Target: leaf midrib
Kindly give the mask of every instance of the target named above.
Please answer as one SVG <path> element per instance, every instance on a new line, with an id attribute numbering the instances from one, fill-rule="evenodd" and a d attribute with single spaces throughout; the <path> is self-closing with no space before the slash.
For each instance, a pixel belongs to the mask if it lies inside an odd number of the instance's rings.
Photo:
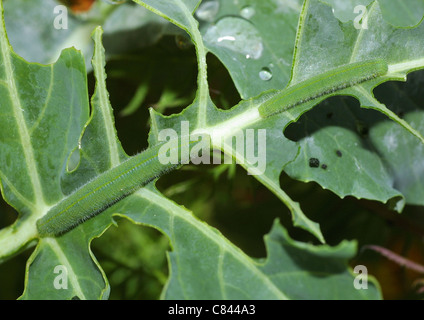
<path id="1" fill-rule="evenodd" d="M 75 272 L 70 262 L 63 251 L 57 240 L 53 238 L 46 238 L 42 241 L 45 241 L 50 247 L 56 255 L 58 259 L 67 269 L 67 275 L 70 282 L 76 294 L 80 299 L 85 300 L 86 300 L 86 296 L 85 296 L 81 287 L 78 280 L 78 276 Z"/>
<path id="2" fill-rule="evenodd" d="M 220 238 L 221 242 L 217 238 L 217 234 L 202 223 L 198 222 L 194 219 L 188 219 L 185 211 L 168 200 L 158 196 L 157 194 L 145 188 L 141 188 L 135 195 L 149 201 L 154 201 L 155 204 L 163 208 L 168 212 L 172 213 L 173 217 L 177 216 L 193 226 L 213 242 L 217 244 L 217 246 L 225 252 L 229 254 L 249 269 L 266 283 L 267 287 L 280 299 L 287 300 L 290 299 L 277 287 L 275 285 L 263 272 L 253 265 L 253 261 L 231 245 L 224 237 Z"/>
<path id="3" fill-rule="evenodd" d="M 99 27 L 94 31 L 95 53 L 93 59 L 93 69 L 95 74 L 96 80 L 96 92 L 98 95 L 99 106 L 107 137 L 110 154 L 110 159 L 112 167 L 116 166 L 120 163 L 119 156 L 118 147 L 116 141 L 115 133 L 113 125 L 113 121 L 112 110 L 108 97 L 108 93 L 106 87 L 106 75 L 104 71 L 105 60 L 104 59 L 103 49 L 101 45 L 101 40 L 102 32 Z"/>
<path id="4" fill-rule="evenodd" d="M 22 105 L 16 84 L 14 74 L 12 63 L 12 54 L 5 30 L 5 25 L 0 30 L 0 42 L 1 48 L 0 48 L 3 59 L 3 63 L 6 77 L 7 87 L 12 105 L 12 109 L 17 126 L 27 169 L 35 199 L 33 199 L 36 207 L 44 207 L 46 203 L 42 192 L 42 188 L 39 175 L 37 168 L 31 140 L 27 126 L 24 118 Z M 3 5 L 0 1 L 0 11 L 3 12 Z"/>

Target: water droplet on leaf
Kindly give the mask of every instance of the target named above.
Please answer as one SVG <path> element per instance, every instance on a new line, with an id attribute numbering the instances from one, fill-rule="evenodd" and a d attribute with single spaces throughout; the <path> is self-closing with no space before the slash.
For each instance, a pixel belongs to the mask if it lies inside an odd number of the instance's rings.
<path id="1" fill-rule="evenodd" d="M 219 1 L 215 0 L 209 0 L 211 1 L 202 2 L 202 3 L 199 7 L 196 12 L 196 15 L 199 19 L 210 22 L 213 22 L 219 11 L 220 5 Z"/>
<path id="2" fill-rule="evenodd" d="M 259 76 L 261 80 L 267 81 L 271 80 L 273 76 L 271 70 L 267 68 L 264 68 L 259 72 Z"/>
<path id="3" fill-rule="evenodd" d="M 255 14 L 256 12 L 254 8 L 250 6 L 247 6 L 241 9 L 240 14 L 243 18 L 248 19 L 252 18 Z"/>
<path id="4" fill-rule="evenodd" d="M 209 27 L 206 32 L 203 40 L 210 45 L 225 48 L 244 55 L 248 59 L 254 59 L 256 60 L 262 57 L 264 48 L 261 36 L 256 28 L 249 22 L 243 19 L 235 17 L 225 17 L 217 22 L 216 24 Z"/>

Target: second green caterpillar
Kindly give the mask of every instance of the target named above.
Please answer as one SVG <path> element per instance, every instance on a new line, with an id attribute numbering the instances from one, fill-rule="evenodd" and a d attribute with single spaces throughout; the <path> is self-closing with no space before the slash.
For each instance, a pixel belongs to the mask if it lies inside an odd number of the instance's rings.
<path id="1" fill-rule="evenodd" d="M 259 112 L 262 117 L 268 117 L 288 110 L 296 106 L 343 89 L 353 86 L 386 74 L 388 70 L 388 64 L 383 60 L 370 60 L 366 61 L 347 64 L 333 69 L 282 90 L 259 107 Z"/>

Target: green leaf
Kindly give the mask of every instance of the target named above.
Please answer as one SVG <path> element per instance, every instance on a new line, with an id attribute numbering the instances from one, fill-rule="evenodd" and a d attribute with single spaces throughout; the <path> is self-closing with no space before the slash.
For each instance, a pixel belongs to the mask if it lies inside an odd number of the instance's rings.
<path id="1" fill-rule="evenodd" d="M 88 116 L 87 89 L 84 63 L 81 54 L 74 50 L 65 50 L 55 65 L 45 66 L 27 63 L 14 53 L 8 43 L 4 27 L 0 27 L 0 45 L 2 64 L 0 71 L 2 104 L 2 115 L 0 119 L 3 128 L 9 128 L 1 131 L 1 159 L 0 175 L 2 183 L 2 193 L 7 202 L 21 214 L 14 226 L 1 231 L 1 239 L 7 243 L 1 246 L 0 260 L 4 258 L 3 252 L 15 252 L 36 237 L 35 222 L 49 206 L 61 198 L 59 177 L 71 149 L 76 146 L 81 131 Z M 69 110 L 65 116 L 57 106 L 62 106 Z M 7 235 L 13 236 L 17 241 L 7 241 Z"/>
<path id="2" fill-rule="evenodd" d="M 361 15 L 365 16 L 366 12 L 366 7 L 375 0 L 348 0 L 344 1 L 338 0 L 318 0 L 321 2 L 330 5 L 332 9 L 334 16 L 342 22 L 345 23 L 349 21 L 354 21 L 355 19 L 362 18 Z"/>
<path id="3" fill-rule="evenodd" d="M 353 106 L 346 107 L 346 100 L 333 99 L 331 104 L 305 115 L 305 120 L 292 131 L 291 136 L 302 144 L 302 151 L 296 161 L 289 165 L 286 170 L 290 176 L 303 181 L 316 181 L 322 186 L 331 190 L 340 196 L 352 195 L 358 198 L 374 199 L 383 202 L 393 199 L 395 209 L 401 211 L 404 205 L 403 195 L 394 186 L 392 173 L 385 164 L 387 160 L 377 151 L 385 142 L 383 138 L 373 142 L 376 146 L 369 146 L 360 132 L 369 128 L 366 124 L 372 113 L 358 110 Z M 389 64 L 388 80 L 404 80 L 408 72 L 423 67 L 424 62 L 422 52 L 418 47 L 422 45 L 421 26 L 414 30 L 395 29 L 384 21 L 376 1 L 369 7 L 369 22 L 379 27 L 368 30 L 357 31 L 350 22 L 342 25 L 332 17 L 331 9 L 317 2 L 307 2 L 303 13 L 302 24 L 295 59 L 292 82 L 296 83 L 314 74 L 319 74 L 320 70 L 331 68 L 328 64 L 340 64 L 363 59 L 384 58 Z M 371 91 L 380 81 L 373 81 L 343 91 L 339 94 L 350 95 L 360 99 L 361 107 L 378 110 L 402 126 L 415 136 L 415 143 L 420 142 L 416 137 L 423 141 L 422 137 L 414 126 L 400 118 L 393 112 L 374 98 Z M 309 167 L 309 158 L 317 158 L 328 166 L 328 171 L 318 170 Z M 331 61 L 324 58 L 328 50 L 334 53 Z M 324 36 L 330 32 L 334 36 L 330 39 Z M 341 151 L 343 158 L 337 156 L 337 150 Z M 383 38 L 391 38 L 389 44 Z M 317 27 L 317 21 L 322 21 Z M 322 19 L 316 20 L 319 15 Z M 351 178 L 346 181 L 346 176 Z"/>
<path id="4" fill-rule="evenodd" d="M 268 254 L 268 258 L 261 269 L 265 274 L 270 274 L 273 281 L 278 287 L 287 292 L 291 299 L 365 299 L 380 299 L 380 294 L 375 282 L 366 290 L 357 290 L 352 287 L 352 274 L 346 268 L 347 260 L 353 256 L 356 250 L 355 243 L 344 241 L 336 247 L 320 246 L 315 246 L 300 242 L 293 241 L 279 224 L 275 223 L 272 230 L 265 238 L 266 245 Z M 280 269 L 281 261 L 284 261 L 284 267 Z M 304 283 L 304 286 L 297 286 L 299 282 Z M 341 292 L 337 291 L 342 287 L 346 289 Z"/>
<path id="5" fill-rule="evenodd" d="M 144 188 L 129 199 L 122 201 L 126 204 L 120 209 L 128 213 L 124 214 L 135 222 L 159 227 L 170 239 L 173 250 L 169 255 L 171 266 L 170 276 L 163 298 L 172 299 L 278 299 L 380 299 L 380 293 L 373 282 L 367 290 L 355 290 L 353 283 L 354 278 L 347 268 L 347 260 L 355 254 L 355 243 L 345 242 L 334 248 L 323 246 L 318 247 L 294 241 L 288 236 L 286 231 L 276 222 L 270 234 L 265 237 L 268 256 L 264 262 L 254 261 L 229 242 L 216 230 L 196 219 L 186 210 L 163 198 L 157 191 L 151 188 Z M 139 210 L 146 207 L 144 211 Z"/>
<path id="6" fill-rule="evenodd" d="M 0 260 L 4 260 L 23 249 L 37 237 L 35 222 L 53 204 L 60 200 L 63 196 L 59 179 L 72 149 L 76 147 L 82 130 L 88 118 L 88 98 L 85 67 L 82 55 L 74 49 L 65 50 L 56 63 L 48 66 L 27 63 L 15 54 L 9 45 L 2 20 L 0 31 L 0 45 L 2 64 L 0 77 L 2 82 L 2 116 L 0 121 L 9 129 L 1 131 L 1 154 L 3 158 L 1 168 L 2 193 L 4 197 L 20 214 L 15 224 L 0 231 Z M 91 299 L 100 297 L 107 294 L 102 274 L 93 262 L 88 251 L 81 251 L 82 244 L 87 244 L 89 239 L 80 234 L 76 239 L 68 236 L 58 239 L 45 238 L 39 242 L 27 265 L 26 286 L 22 299 L 37 298 L 52 299 L 77 297 Z M 61 290 L 55 287 L 56 271 L 58 266 L 64 267 L 65 279 L 69 279 L 68 290 Z M 88 278 L 81 277 L 83 272 Z M 68 111 L 64 114 L 62 108 Z"/>
<path id="7" fill-rule="evenodd" d="M 391 173 L 394 181 L 393 183 L 396 189 L 402 192 L 405 198 L 406 204 L 417 205 L 424 205 L 424 200 L 422 196 L 424 189 L 422 181 L 423 171 L 423 163 L 420 159 L 424 157 L 424 148 L 422 144 L 416 143 L 416 139 L 396 124 L 380 117 L 372 117 L 375 119 L 369 125 L 369 138 L 375 149 L 382 156 L 387 171 Z M 423 89 L 423 71 L 411 74 L 406 85 L 402 85 L 397 83 L 389 83 L 383 86 L 376 91 L 384 100 L 392 110 L 415 128 L 424 134 L 424 107 L 422 103 Z"/>
<path id="8" fill-rule="evenodd" d="M 422 46 L 419 27 L 415 30 L 396 29 L 383 20 L 385 13 L 380 11 L 378 3 L 374 1 L 368 8 L 368 19 L 369 29 L 357 29 L 352 21 L 354 16 L 347 17 L 342 25 L 335 17 L 337 10 L 333 13 L 330 7 L 317 1 L 306 1 L 300 17 L 290 85 L 300 82 L 337 66 L 351 62 L 371 59 L 384 58 L 389 64 L 389 73 L 385 79 L 379 79 L 338 92 L 335 94 L 353 96 L 359 99 L 362 107 L 376 109 L 403 127 L 423 143 L 424 139 L 417 128 L 402 119 L 372 96 L 372 89 L 385 80 L 405 80 L 407 73 L 423 67 Z M 390 202 L 400 212 L 404 205 L 403 195 L 393 184 L 393 177 L 390 169 L 385 166 L 386 160 L 379 154 L 362 147 L 362 138 L 359 131 L 364 120 L 370 113 L 360 112 L 361 116 L 350 107 L 348 112 L 343 107 L 344 101 L 332 99 L 334 107 L 314 111 L 303 116 L 306 120 L 290 129 L 290 137 L 299 142 L 301 151 L 295 161 L 288 165 L 285 170 L 291 177 L 306 182 L 313 181 L 343 197 L 349 195 L 386 202 Z M 239 2 L 236 7 L 232 2 L 222 2 L 213 24 L 203 28 L 203 37 L 209 49 L 221 59 L 232 75 L 241 94 L 246 96 L 248 88 L 263 89 L 256 80 L 238 81 L 237 76 L 258 75 L 258 69 L 245 72 L 237 64 L 241 64 L 243 68 L 249 68 L 251 61 L 243 59 L 240 48 L 255 48 L 251 45 L 252 37 L 265 44 L 270 34 L 277 38 L 277 29 L 267 28 L 268 33 L 259 31 L 265 23 L 266 9 L 274 5 L 273 1 L 262 1 L 261 3 Z M 238 17 L 246 7 L 255 13 L 249 19 L 249 23 Z M 309 163 L 311 159 L 318 159 L 328 170 L 310 168 Z M 301 106 L 302 112 L 295 112 L 294 119 L 321 100 Z M 278 21 L 293 21 L 289 12 L 281 12 Z M 288 55 L 280 53 L 268 61 L 275 65 L 279 57 Z M 342 177 L 351 171 L 353 177 L 347 182 Z M 330 114 L 338 115 L 331 122 L 326 117 Z M 338 149 L 344 155 L 342 160 L 335 154 Z M 353 9 L 359 3 L 353 1 L 348 7 Z M 246 46 L 240 45 L 236 39 L 244 39 Z M 283 122 L 279 127 L 286 128 L 290 122 Z M 279 187 L 269 187 L 273 192 L 278 193 Z M 283 79 L 272 72 L 272 79 Z M 266 47 L 271 51 L 277 52 L 276 47 Z M 341 3 L 336 2 L 332 5 L 341 7 Z M 384 39 L 394 39 L 388 44 Z M 275 168 L 275 175 L 282 168 Z M 275 84 L 268 81 L 271 89 Z M 271 26 L 274 20 L 269 18 Z M 233 59 L 238 54 L 241 58 Z M 229 18 L 226 14 L 233 14 Z M 324 126 L 329 127 L 320 130 Z"/>
<path id="9" fill-rule="evenodd" d="M 396 29 L 384 22 L 377 1 L 368 7 L 368 22 L 374 28 L 357 30 L 352 21 L 341 24 L 334 16 L 331 8 L 317 1 L 306 1 L 300 19 L 290 86 L 342 64 L 374 58 L 383 58 L 388 61 L 390 67 L 386 79 L 380 79 L 341 91 L 335 94 L 353 96 L 359 99 L 362 107 L 376 109 L 398 123 L 423 143 L 424 140 L 418 129 L 402 119 L 374 98 L 372 94 L 373 88 L 384 80 L 405 80 L 408 72 L 422 67 L 423 63 L 422 50 L 418 49 L 422 45 L 421 26 L 414 30 Z M 284 168 L 294 178 L 306 182 L 315 181 L 342 197 L 349 195 L 386 202 L 391 201 L 396 210 L 401 211 L 404 205 L 403 195 L 393 186 L 393 177 L 390 171 L 385 165 L 386 160 L 377 152 L 372 152 L 366 147 L 362 147 L 361 125 L 371 113 L 343 108 L 344 100 L 331 99 L 333 107 L 321 107 L 303 116 L 304 121 L 297 125 L 292 125 L 288 136 L 300 143 L 301 151 L 295 161 Z M 293 120 L 323 99 L 302 105 L 298 111 L 290 112 Z M 311 159 L 318 159 L 328 170 L 310 167 L 309 163 Z M 225 61 L 221 58 L 230 72 L 241 74 L 230 60 Z M 262 5 L 252 4 L 251 8 L 260 13 L 266 5 L 267 1 L 262 1 Z M 248 38 L 249 31 L 240 31 L 239 38 Z M 284 130 L 290 122 L 284 122 L 278 126 Z M 351 172 L 349 182 L 342 178 Z M 218 43 L 219 36 L 217 32 L 214 42 Z M 337 151 L 341 152 L 343 159 L 337 156 Z M 387 44 L 386 38 L 394 39 Z M 205 39 L 210 42 L 208 35 L 204 35 Z M 226 18 L 217 21 L 217 25 Z M 287 115 L 280 115 L 284 120 Z M 331 121 L 327 118 L 334 115 Z M 399 47 L 399 42 L 405 43 Z M 229 48 L 223 48 L 224 53 Z M 281 143 L 286 138 L 280 138 Z"/>
<path id="10" fill-rule="evenodd" d="M 82 229 L 75 233 L 71 233 L 59 238 L 45 238 L 39 241 L 36 249 L 31 256 L 27 263 L 27 269 L 25 285 L 25 290 L 21 298 L 24 300 L 36 300 L 40 299 L 47 300 L 65 300 L 78 299 L 82 300 L 103 299 L 108 299 L 110 289 L 105 283 L 104 275 L 91 253 L 88 249 L 87 245 L 91 240 L 91 236 Z"/>
<path id="11" fill-rule="evenodd" d="M 405 28 L 410 27 L 416 27 L 423 18 L 424 12 L 424 3 L 420 0 L 401 1 L 393 0 L 383 0 L 378 2 L 381 8 L 382 14 L 387 23 L 392 25 L 395 27 L 401 27 Z M 326 3 L 332 6 L 335 16 L 344 23 L 358 19 L 366 19 L 367 15 L 367 6 L 374 1 L 370 0 L 365 1 L 361 0 L 348 0 L 344 1 L 338 0 L 319 0 L 323 3 Z"/>
<path id="12" fill-rule="evenodd" d="M 197 18 L 202 22 L 201 29 L 205 44 L 209 51 L 218 57 L 228 69 L 235 84 L 242 98 L 246 99 L 256 96 L 265 91 L 272 89 L 280 89 L 286 86 L 289 81 L 297 26 L 302 3 L 300 0 L 286 2 L 263 0 L 265 1 L 244 0 L 242 1 L 216 1 L 219 5 L 219 10 L 216 15 L 207 20 L 200 15 L 202 5 L 197 12 Z"/>
<path id="13" fill-rule="evenodd" d="M 388 23 L 396 27 L 416 27 L 423 20 L 424 12 L 424 2 L 419 0 L 403 1 L 384 0 L 380 2 L 381 10 L 384 18 Z"/>

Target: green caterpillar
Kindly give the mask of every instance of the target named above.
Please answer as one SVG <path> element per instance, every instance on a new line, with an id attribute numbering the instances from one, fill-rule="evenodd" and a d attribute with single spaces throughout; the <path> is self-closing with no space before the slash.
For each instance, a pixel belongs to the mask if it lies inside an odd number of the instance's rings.
<path id="1" fill-rule="evenodd" d="M 132 157 L 113 168 L 101 174 L 78 189 L 54 206 L 40 219 L 36 223 L 39 235 L 42 237 L 49 236 L 58 236 L 72 229 L 83 222 L 100 213 L 115 203 L 134 192 L 165 173 L 178 167 L 187 160 L 181 157 L 178 164 L 162 164 L 159 160 L 159 151 L 163 144 L 158 144 L 137 155 Z"/>
<path id="2" fill-rule="evenodd" d="M 348 64 L 338 67 L 302 82 L 296 84 L 285 89 L 278 93 L 259 107 L 259 114 L 264 118 L 286 111 L 296 106 L 343 89 L 350 87 L 386 74 L 388 70 L 388 64 L 383 60 L 369 60 L 364 62 L 359 62 Z"/>

